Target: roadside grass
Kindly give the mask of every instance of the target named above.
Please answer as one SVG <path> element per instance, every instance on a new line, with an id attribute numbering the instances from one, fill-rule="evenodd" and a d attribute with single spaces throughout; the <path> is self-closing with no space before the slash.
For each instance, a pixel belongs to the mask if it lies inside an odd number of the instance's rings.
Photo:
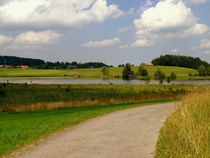
<path id="1" fill-rule="evenodd" d="M 209 129 L 210 125 L 209 121 L 210 103 L 210 93 L 209 89 L 206 91 L 198 93 L 194 93 L 190 95 L 185 98 L 182 105 L 170 116 L 169 116 L 160 132 L 159 139 L 156 147 L 155 158 L 210 158 L 210 148 L 209 133 L 210 133 Z"/>
<path id="2" fill-rule="evenodd" d="M 84 107 L 75 107 L 65 108 L 53 110 L 38 111 L 32 112 L 10 112 L 0 113 L 0 157 L 8 154 L 15 150 L 16 150 L 23 146 L 28 144 L 33 143 L 44 137 L 46 137 L 50 134 L 65 128 L 73 126 L 78 124 L 86 120 L 105 114 L 119 110 L 140 106 L 154 104 L 171 102 L 176 100 L 160 100 L 156 101 L 149 101 L 138 103 L 123 104 L 113 105 L 100 106 Z"/>
<path id="3" fill-rule="evenodd" d="M 51 70 L 45 69 L 30 69 L 26 70 L 18 69 L 0 69 L 0 77 L 65 77 L 63 76 L 74 77 L 75 75 L 79 75 L 84 78 L 84 77 L 89 78 L 101 78 L 101 68 L 88 68 L 84 69 L 80 69 L 62 70 L 55 70 L 49 69 Z M 154 72 L 160 69 L 167 75 L 168 75 L 172 72 L 173 72 L 177 75 L 177 79 L 180 80 L 188 80 L 189 78 L 189 73 L 193 74 L 193 75 L 198 73 L 197 70 L 192 69 L 188 68 L 179 67 L 167 66 L 153 66 L 151 67 L 147 66 L 146 69 L 148 70 L 149 74 L 149 75 L 153 80 L 154 76 Z M 114 76 L 118 76 L 121 77 L 122 75 L 123 68 L 121 67 L 117 67 L 113 68 L 109 68 L 109 73 L 111 77 L 109 78 L 114 78 Z M 133 71 L 136 72 L 138 71 L 138 67 L 132 67 Z"/>
<path id="4" fill-rule="evenodd" d="M 191 90 L 195 89 L 194 86 L 180 85 L 123 85 L 60 85 L 36 85 L 14 84 L 0 84 L 0 111 L 28 111 L 41 110 L 54 109 L 63 107 L 76 106 L 90 106 L 101 105 L 114 104 L 136 102 L 151 100 L 172 99 L 181 98 L 185 94 L 189 93 Z M 202 88 L 202 86 L 199 87 Z"/>

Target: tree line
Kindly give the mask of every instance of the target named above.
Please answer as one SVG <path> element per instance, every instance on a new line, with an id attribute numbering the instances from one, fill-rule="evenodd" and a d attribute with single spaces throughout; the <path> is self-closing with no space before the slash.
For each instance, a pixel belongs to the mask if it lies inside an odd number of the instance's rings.
<path id="1" fill-rule="evenodd" d="M 112 67 L 100 62 L 95 62 L 79 63 L 75 61 L 71 62 L 45 62 L 44 60 L 38 59 L 27 58 L 12 56 L 0 56 L 0 65 L 10 65 L 14 66 L 23 65 L 27 65 L 31 67 L 31 68 L 44 69 L 63 69 L 72 68 L 69 66 L 74 66 L 74 68 L 95 68 L 108 67 Z"/>
<path id="2" fill-rule="evenodd" d="M 193 58 L 195 57 L 187 56 L 176 55 L 172 55 L 166 54 L 168 55 L 162 55 L 159 57 L 152 60 L 152 62 L 154 65 L 169 66 L 176 66 L 190 68 L 197 69 L 202 65 L 206 68 L 210 66 L 210 64 L 208 62 L 204 61 L 197 57 Z"/>

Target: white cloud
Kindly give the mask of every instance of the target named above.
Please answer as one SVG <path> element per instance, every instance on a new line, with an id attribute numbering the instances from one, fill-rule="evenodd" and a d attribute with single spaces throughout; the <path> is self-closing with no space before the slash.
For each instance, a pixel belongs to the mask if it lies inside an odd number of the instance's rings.
<path id="1" fill-rule="evenodd" d="M 130 48 L 132 46 L 128 44 L 126 45 L 121 45 L 117 48 L 123 49 L 124 48 Z"/>
<path id="2" fill-rule="evenodd" d="M 200 42 L 200 48 L 206 49 L 210 49 L 210 40 L 206 39 L 202 40 Z"/>
<path id="3" fill-rule="evenodd" d="M 141 14 L 140 18 L 135 20 L 134 23 L 137 30 L 136 33 L 137 37 L 142 39 L 169 38 L 186 38 L 192 36 L 202 35 L 208 31 L 209 29 L 207 25 L 197 23 L 197 19 L 190 8 L 187 7 L 185 3 L 181 0 L 162 0 L 164 1 L 160 1 L 153 7 L 151 7 L 146 10 Z"/>
<path id="4" fill-rule="evenodd" d="M 47 44 L 51 44 L 60 38 L 61 35 L 56 32 L 49 30 L 45 31 L 43 31 L 37 32 L 31 31 L 24 33 L 23 33 L 16 37 L 15 42 L 15 43 L 22 44 L 42 44 L 40 45 Z"/>
<path id="5" fill-rule="evenodd" d="M 136 41 L 132 44 L 131 45 L 131 46 L 136 47 L 144 47 L 153 45 L 155 43 L 153 41 L 145 39 L 141 39 Z"/>
<path id="6" fill-rule="evenodd" d="M 112 4 L 108 6 L 107 0 L 58 0 L 60 1 L 52 0 L 11 0 L 6 3 L 0 4 L 0 22 L 1 20 L 0 27 L 2 29 L 32 28 L 45 29 L 64 28 L 75 29 L 80 28 L 87 24 L 95 22 L 101 23 L 108 18 L 117 18 L 123 15 L 123 12 L 119 9 L 117 5 Z"/>
<path id="7" fill-rule="evenodd" d="M 126 32 L 134 28 L 130 26 L 131 27 L 125 27 L 118 30 L 117 32 L 120 33 Z"/>
<path id="8" fill-rule="evenodd" d="M 178 49 L 173 49 L 169 51 L 172 53 L 177 53 L 182 52 Z"/>
<path id="9" fill-rule="evenodd" d="M 203 3 L 204 3 L 208 0 L 191 0 L 191 1 L 196 4 Z"/>
<path id="10" fill-rule="evenodd" d="M 210 54 L 210 50 L 206 50 L 205 52 L 204 50 L 204 54 Z"/>
<path id="11" fill-rule="evenodd" d="M 13 41 L 13 38 L 7 36 L 1 35 L 0 36 L 0 45 L 4 45 L 9 43 Z"/>
<path id="12" fill-rule="evenodd" d="M 120 39 L 118 38 L 112 38 L 114 39 L 110 39 L 99 41 L 90 41 L 86 43 L 82 44 L 82 47 L 89 47 L 87 48 L 93 47 L 97 48 L 101 47 L 105 47 L 112 46 L 120 42 Z"/>
<path id="13" fill-rule="evenodd" d="M 37 32 L 31 31 L 23 33 L 13 38 L 14 37 L 11 37 L 0 35 L 0 48 L 6 51 L 11 50 L 28 50 L 43 49 L 45 45 L 53 44 L 56 41 L 62 36 L 56 32 L 49 30 L 46 31 L 39 31 Z"/>

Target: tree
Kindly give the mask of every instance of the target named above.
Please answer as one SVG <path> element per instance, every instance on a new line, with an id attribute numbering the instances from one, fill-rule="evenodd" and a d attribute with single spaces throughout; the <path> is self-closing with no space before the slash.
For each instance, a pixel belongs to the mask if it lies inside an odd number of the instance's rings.
<path id="1" fill-rule="evenodd" d="M 141 64 L 138 69 L 138 74 L 141 76 L 147 76 L 148 75 L 148 71 L 145 69 L 145 65 L 143 64 Z"/>
<path id="2" fill-rule="evenodd" d="M 159 68 L 154 74 L 154 78 L 157 80 L 159 80 L 159 82 L 161 85 L 166 77 L 166 76 Z"/>
<path id="3" fill-rule="evenodd" d="M 107 67 L 103 67 L 101 71 L 104 79 L 108 78 L 109 76 L 109 69 Z"/>
<path id="4" fill-rule="evenodd" d="M 153 64 L 155 65 L 170 66 L 174 66 L 185 67 L 189 68 L 198 69 L 198 68 L 200 65 L 204 65 L 206 67 L 210 66 L 209 62 L 203 61 L 199 58 L 198 57 L 196 58 L 188 56 L 184 56 L 176 55 L 166 54 L 168 55 L 161 55 L 160 57 L 153 60 L 152 61 Z"/>
<path id="5" fill-rule="evenodd" d="M 128 80 L 134 77 L 134 73 L 131 69 L 131 65 L 128 63 L 127 63 L 124 68 L 122 74 L 122 76 L 124 80 Z"/>
<path id="6" fill-rule="evenodd" d="M 198 69 L 199 76 L 206 76 L 207 75 L 207 71 L 204 65 L 200 65 Z"/>
<path id="7" fill-rule="evenodd" d="M 175 73 L 173 71 L 170 75 L 170 79 L 172 80 L 176 80 L 177 77 Z"/>
<path id="8" fill-rule="evenodd" d="M 146 84 L 149 84 L 151 81 L 151 79 L 149 75 L 147 75 L 144 80 L 145 80 Z"/>
<path id="9" fill-rule="evenodd" d="M 207 66 L 206 72 L 207 70 L 207 75 L 210 76 L 210 66 L 208 68 Z"/>
<path id="10" fill-rule="evenodd" d="M 167 77 L 166 79 L 169 84 L 171 81 L 171 76 L 167 76 Z"/>

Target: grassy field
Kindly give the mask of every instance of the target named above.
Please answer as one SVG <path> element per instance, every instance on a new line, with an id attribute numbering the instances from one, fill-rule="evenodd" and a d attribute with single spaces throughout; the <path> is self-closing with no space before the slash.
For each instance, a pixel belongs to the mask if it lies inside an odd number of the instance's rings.
<path id="1" fill-rule="evenodd" d="M 176 112 L 171 115 L 166 121 L 164 126 L 161 130 L 158 143 L 157 144 L 155 158 L 210 158 L 210 149 L 209 132 L 210 134 L 209 127 L 210 98 L 210 91 L 197 93 L 189 95 L 183 102 L 183 104 L 178 108 Z"/>
<path id="2" fill-rule="evenodd" d="M 88 68 L 86 69 L 82 69 L 62 70 L 48 70 L 30 69 L 26 70 L 18 69 L 0 69 L 0 77 L 34 77 L 39 76 L 43 77 L 50 76 L 50 77 L 64 76 L 74 77 L 76 75 L 80 75 L 81 77 L 94 78 L 100 78 L 101 76 L 101 68 Z M 148 70 L 150 77 L 153 78 L 155 70 L 156 72 L 158 68 L 159 69 L 160 69 L 167 75 L 168 75 L 172 72 L 174 72 L 177 76 L 179 80 L 185 80 L 190 78 L 188 77 L 189 73 L 193 74 L 197 74 L 197 70 L 186 68 L 179 67 L 165 66 L 155 66 L 149 67 L 149 66 L 145 68 Z M 109 68 L 109 73 L 112 79 L 115 76 L 122 76 L 122 72 L 123 68 L 122 67 L 119 67 L 115 68 Z M 136 72 L 138 71 L 138 67 L 132 67 L 133 71 Z"/>
<path id="3" fill-rule="evenodd" d="M 51 133 L 67 127 L 70 127 L 88 119 L 111 112 L 118 110 L 145 105 L 169 102 L 174 100 L 162 100 L 158 101 L 152 101 L 144 102 L 136 104 L 128 104 L 110 105 L 104 106 L 82 107 L 74 107 L 61 109 L 41 111 L 29 112 L 1 113 L 0 116 L 0 157 L 27 144 L 33 143 L 35 141 L 39 140 L 39 139 L 47 136 Z"/>
<path id="4" fill-rule="evenodd" d="M 138 102 L 148 100 L 172 99 L 176 98 L 180 98 L 180 96 L 189 92 L 194 88 L 194 86 L 174 85 L 161 85 L 163 86 L 155 85 L 93 85 L 95 86 L 89 85 L 36 85 L 14 84 L 0 84 L 0 111 L 31 111 L 38 110 L 53 109 L 70 106 L 89 106 L 111 104 L 127 103 L 134 102 Z"/>

